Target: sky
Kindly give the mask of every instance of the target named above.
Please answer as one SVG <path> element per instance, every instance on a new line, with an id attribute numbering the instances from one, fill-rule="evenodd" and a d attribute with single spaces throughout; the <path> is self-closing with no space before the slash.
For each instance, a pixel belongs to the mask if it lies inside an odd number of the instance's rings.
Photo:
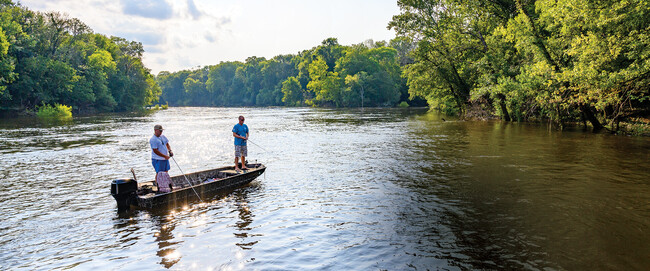
<path id="1" fill-rule="evenodd" d="M 95 32 L 109 36 L 117 36 L 142 43 L 145 50 L 143 62 L 155 74 L 161 71 L 176 71 L 218 64 L 223 61 L 242 61 L 251 56 L 270 58 L 283 54 L 295 54 L 321 44 L 327 38 L 334 37 L 343 45 L 357 44 L 369 39 L 376 41 L 388 41 L 396 36 L 394 31 L 387 29 L 388 21 L 400 12 L 395 0 L 193 0 L 19 0 L 21 4 L 34 11 L 58 11 L 81 20 Z"/>

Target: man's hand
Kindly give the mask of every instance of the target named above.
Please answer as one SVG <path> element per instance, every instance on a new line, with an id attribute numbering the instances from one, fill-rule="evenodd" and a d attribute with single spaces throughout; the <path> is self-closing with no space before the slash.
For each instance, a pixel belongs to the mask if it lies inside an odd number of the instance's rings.
<path id="1" fill-rule="evenodd" d="M 169 151 L 169 155 L 170 153 L 169 157 L 173 157 L 174 155 L 172 151 L 170 149 Z"/>

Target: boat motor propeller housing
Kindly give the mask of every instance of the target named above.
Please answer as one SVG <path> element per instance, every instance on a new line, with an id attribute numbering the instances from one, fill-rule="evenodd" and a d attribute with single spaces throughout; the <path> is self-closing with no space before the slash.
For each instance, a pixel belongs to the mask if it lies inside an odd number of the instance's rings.
<path id="1" fill-rule="evenodd" d="M 112 181 L 111 186 L 111 194 L 115 199 L 117 203 L 118 210 L 124 210 L 130 208 L 131 200 L 135 198 L 138 186 L 136 181 L 132 179 L 117 179 Z"/>

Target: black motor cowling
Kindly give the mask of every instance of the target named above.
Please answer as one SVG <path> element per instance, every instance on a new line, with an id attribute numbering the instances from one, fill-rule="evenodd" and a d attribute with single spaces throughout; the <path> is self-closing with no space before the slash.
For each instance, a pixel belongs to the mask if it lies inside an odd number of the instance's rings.
<path id="1" fill-rule="evenodd" d="M 135 198 L 138 186 L 136 181 L 132 179 L 117 179 L 112 181 L 111 186 L 111 194 L 115 199 L 117 203 L 118 210 L 124 210 L 129 208 L 132 200 Z"/>

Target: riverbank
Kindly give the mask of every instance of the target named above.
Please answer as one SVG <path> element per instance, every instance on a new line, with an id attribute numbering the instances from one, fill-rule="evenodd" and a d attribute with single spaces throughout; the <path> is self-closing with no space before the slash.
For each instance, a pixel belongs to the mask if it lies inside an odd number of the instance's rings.
<path id="1" fill-rule="evenodd" d="M 595 132 L 601 132 L 619 135 L 650 137 L 650 118 L 639 117 L 629 120 L 620 122 L 617 127 L 611 127 L 611 125 L 605 125 L 605 129 Z M 498 120 L 506 122 L 490 110 L 477 106 L 472 106 L 460 119 L 471 121 L 491 121 Z M 14 109 L 12 110 L 0 110 L 0 119 L 10 118 L 31 117 L 37 118 L 35 111 Z M 120 112 L 99 112 L 96 110 L 73 110 L 73 117 L 89 117 L 97 115 L 102 115 Z M 586 130 L 592 131 L 593 127 L 587 122 L 566 122 L 562 124 L 565 127 L 582 127 Z M 563 129 L 555 123 L 549 123 L 548 120 L 538 120 L 534 118 L 530 118 L 526 123 L 537 123 L 541 125 L 549 125 L 558 130 Z M 138 112 L 144 113 L 160 110 L 165 110 L 170 107 L 166 104 L 161 106 L 157 105 L 147 107 Z M 310 107 L 276 107 L 279 108 L 285 108 L 288 110 L 299 108 L 312 108 Z M 369 107 L 366 108 L 370 110 L 379 108 Z M 427 107 L 408 107 L 414 109 Z M 346 108 L 352 110 L 361 108 Z M 223 107 L 226 108 L 235 108 L 233 107 Z M 335 109 L 333 108 L 323 108 L 326 109 Z M 260 109 L 265 107 L 256 107 Z M 436 109 L 430 109 L 432 112 Z"/>

